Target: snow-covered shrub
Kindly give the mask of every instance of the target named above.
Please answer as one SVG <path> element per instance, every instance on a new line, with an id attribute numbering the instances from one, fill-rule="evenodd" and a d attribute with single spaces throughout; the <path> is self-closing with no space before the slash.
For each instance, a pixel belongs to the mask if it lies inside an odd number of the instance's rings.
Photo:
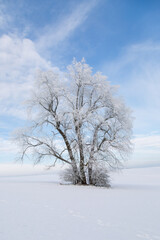
<path id="1" fill-rule="evenodd" d="M 91 177 L 92 181 L 92 185 L 104 187 L 108 187 L 108 188 L 110 187 L 110 183 L 109 178 L 108 171 L 105 165 L 100 163 L 94 163 L 92 167 L 92 173 Z"/>
<path id="2" fill-rule="evenodd" d="M 92 166 L 92 172 L 91 179 L 91 183 L 88 180 L 88 184 L 93 184 L 91 185 L 105 187 L 109 188 L 110 187 L 110 183 L 109 178 L 108 171 L 105 165 L 101 163 L 94 163 Z M 79 175 L 77 176 L 74 172 L 72 167 L 70 166 L 66 168 L 61 175 L 61 179 L 66 182 L 73 184 L 75 184 L 80 183 L 79 179 Z"/>
<path id="3" fill-rule="evenodd" d="M 61 175 L 61 179 L 66 182 L 74 184 L 77 184 L 79 181 L 79 176 L 77 176 L 74 172 L 72 167 L 70 166 L 66 168 Z"/>

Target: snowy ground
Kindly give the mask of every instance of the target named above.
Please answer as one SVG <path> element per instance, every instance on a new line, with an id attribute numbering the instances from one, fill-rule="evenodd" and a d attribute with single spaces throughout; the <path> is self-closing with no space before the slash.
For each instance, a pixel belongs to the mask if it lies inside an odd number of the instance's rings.
<path id="1" fill-rule="evenodd" d="M 34 169 L 30 166 L 26 167 L 13 167 L 7 166 L 0 164 L 0 240 L 98 240 L 134 240 L 139 239 L 160 240 L 160 168 L 154 168 L 132 169 L 125 170 L 121 173 L 112 175 L 112 189 L 107 189 L 103 188 L 65 185 L 59 185 L 59 173 L 62 169 L 55 169 L 46 173 L 41 167 Z"/>

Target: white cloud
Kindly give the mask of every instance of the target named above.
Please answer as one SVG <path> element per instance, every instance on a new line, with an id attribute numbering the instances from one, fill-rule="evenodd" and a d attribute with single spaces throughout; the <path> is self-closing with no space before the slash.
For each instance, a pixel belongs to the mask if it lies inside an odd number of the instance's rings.
<path id="1" fill-rule="evenodd" d="M 147 136 L 143 135 L 145 136 L 138 136 L 134 139 L 133 140 L 134 145 L 135 143 L 135 148 L 138 149 L 154 149 L 152 148 L 159 150 L 160 153 L 160 135 L 153 135 Z"/>
<path id="2" fill-rule="evenodd" d="M 130 167 L 139 167 L 156 166 L 160 166 L 160 134 L 158 133 L 154 134 L 154 133 L 149 134 L 151 135 L 136 135 L 135 137 L 132 141 L 134 146 L 133 153 L 130 157 L 129 161 L 125 164 L 125 166 Z"/>
<path id="3" fill-rule="evenodd" d="M 140 165 L 143 164 L 147 166 L 148 165 L 152 166 L 153 165 L 160 165 L 160 157 L 159 159 L 160 153 L 160 135 L 158 134 L 153 134 L 151 135 L 147 135 L 139 136 L 137 135 L 133 140 L 134 146 L 134 150 L 132 158 L 133 162 L 134 164 L 134 162 Z"/>
<path id="4" fill-rule="evenodd" d="M 6 139 L 8 140 L 1 138 L 0 139 L 0 144 L 1 142 L 0 147 L 0 152 L 1 154 L 6 152 L 9 153 L 17 153 L 18 148 L 17 148 L 16 144 L 12 142 L 13 141 Z"/>
<path id="5" fill-rule="evenodd" d="M 49 48 L 55 46 L 59 43 L 64 40 L 68 37 L 86 20 L 90 12 L 96 5 L 98 1 L 99 0 L 91 0 L 89 1 L 84 1 L 76 6 L 71 13 L 63 17 L 60 22 L 50 25 L 45 28 L 44 34 L 39 38 L 37 43 L 40 49 L 44 49 Z"/>
<path id="6" fill-rule="evenodd" d="M 23 71 L 25 75 L 26 71 L 28 76 L 32 73 L 33 69 L 40 67 L 44 69 L 48 67 L 49 63 L 40 56 L 36 50 L 34 43 L 31 40 L 27 39 L 21 39 L 15 36 L 13 36 L 3 35 L 0 39 L 0 61 L 1 79 L 4 79 L 3 78 L 8 81 L 16 81 L 16 82 L 20 81 L 22 82 L 26 76 L 23 77 L 23 76 Z M 24 78 L 21 80 L 19 76 Z"/>
<path id="7" fill-rule="evenodd" d="M 5 114 L 13 116 L 17 116 L 23 118 L 24 116 L 21 104 L 29 93 L 31 89 L 35 73 L 37 68 L 46 69 L 51 68 L 51 64 L 41 57 L 36 50 L 34 43 L 28 39 L 21 39 L 15 36 L 3 35 L 0 39 L 0 97 L 0 101 L 1 115 Z"/>

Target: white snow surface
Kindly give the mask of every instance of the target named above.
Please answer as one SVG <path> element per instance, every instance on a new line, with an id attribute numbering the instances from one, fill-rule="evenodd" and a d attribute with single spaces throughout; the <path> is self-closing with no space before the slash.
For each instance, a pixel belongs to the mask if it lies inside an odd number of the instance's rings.
<path id="1" fill-rule="evenodd" d="M 30 166 L 4 165 L 0 163 L 0 240 L 95 240 L 141 240 L 145 239 L 150 240 L 160 240 L 160 167 L 152 168 L 130 169 L 126 169 L 119 173 L 112 173 L 112 188 L 108 189 L 99 187 L 66 185 L 62 184 L 59 175 L 63 168 L 57 167 L 47 171 L 41 166 L 34 168 Z"/>

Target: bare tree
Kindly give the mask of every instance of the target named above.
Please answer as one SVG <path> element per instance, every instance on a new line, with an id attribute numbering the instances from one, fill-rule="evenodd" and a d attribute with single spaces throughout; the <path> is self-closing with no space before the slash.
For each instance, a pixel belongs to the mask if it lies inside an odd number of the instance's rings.
<path id="1" fill-rule="evenodd" d="M 131 145 L 130 139 L 132 130 L 132 120 L 129 109 L 125 105 L 121 98 L 116 95 L 117 87 L 111 85 L 101 73 L 92 74 L 92 70 L 83 59 L 80 63 L 73 59 L 72 65 L 68 66 L 66 73 L 48 71 L 39 73 L 33 95 L 29 102 L 30 109 L 34 114 L 30 128 L 23 129 L 17 138 L 22 147 L 21 158 L 23 160 L 27 154 L 33 153 L 35 163 L 39 162 L 43 159 L 49 156 L 53 158 L 53 164 L 58 160 L 63 162 L 69 164 L 72 170 L 73 182 L 83 184 L 92 184 L 96 185 L 95 169 L 101 169 L 102 163 L 105 169 L 109 167 L 116 168 L 122 163 L 130 149 Z"/>

